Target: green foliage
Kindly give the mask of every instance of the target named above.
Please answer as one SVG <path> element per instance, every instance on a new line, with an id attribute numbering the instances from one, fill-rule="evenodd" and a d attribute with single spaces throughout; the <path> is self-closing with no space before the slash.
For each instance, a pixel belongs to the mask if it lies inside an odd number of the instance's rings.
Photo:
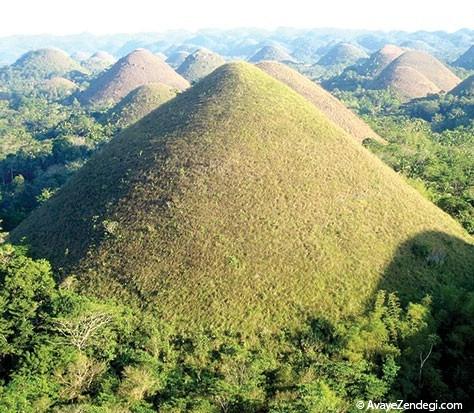
<path id="1" fill-rule="evenodd" d="M 470 94 L 457 96 L 452 94 L 433 95 L 420 99 L 416 99 L 406 104 L 401 108 L 401 112 L 411 117 L 420 118 L 430 122 L 434 131 L 438 132 L 442 132 L 447 129 L 454 130 L 459 127 L 464 127 L 468 130 L 474 128 L 474 95 Z"/>
<path id="2" fill-rule="evenodd" d="M 408 183 L 413 183 L 416 188 L 441 208 L 454 217 L 472 234 L 474 230 L 474 128 L 458 128 L 439 133 L 433 132 L 426 122 L 419 120 L 411 120 L 405 117 L 391 116 L 380 116 L 371 120 L 376 131 L 390 143 L 386 145 L 382 145 L 375 142 L 367 142 L 367 146 L 396 171 L 401 173 L 408 178 Z"/>
<path id="3" fill-rule="evenodd" d="M 14 97 L 0 105 L 0 138 L 1 142 L 0 161 L 0 216 L 7 230 L 11 230 L 35 208 L 46 200 L 52 197 L 53 193 L 82 165 L 101 144 L 112 136 L 114 128 L 110 126 L 103 126 L 76 104 L 66 105 L 40 98 L 22 96 L 21 98 Z"/>
<path id="4" fill-rule="evenodd" d="M 354 400 L 418 400 L 422 398 L 471 402 L 473 375 L 472 354 L 474 295 L 460 288 L 448 287 L 436 291 L 436 296 L 402 307 L 396 295 L 379 291 L 365 314 L 335 322 L 313 317 L 298 330 L 288 329 L 270 337 L 246 338 L 236 331 L 178 331 L 170 324 L 159 321 L 153 313 L 132 310 L 125 306 L 90 298 L 75 291 L 76 281 L 71 276 L 56 287 L 49 264 L 43 260 L 34 261 L 26 256 L 24 250 L 6 244 L 0 248 L 0 411 L 5 412 L 144 412 L 254 412 L 291 413 L 352 411 Z"/>

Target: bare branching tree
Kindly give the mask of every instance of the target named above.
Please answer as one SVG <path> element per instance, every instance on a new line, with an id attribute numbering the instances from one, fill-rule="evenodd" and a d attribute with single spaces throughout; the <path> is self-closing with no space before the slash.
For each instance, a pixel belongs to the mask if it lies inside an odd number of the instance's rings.
<path id="1" fill-rule="evenodd" d="M 94 312 L 96 313 L 85 314 L 73 319 L 56 319 L 54 322 L 56 330 L 65 337 L 66 337 L 71 344 L 79 350 L 83 350 L 89 343 L 92 338 L 104 327 L 112 322 L 112 317 L 107 312 Z"/>

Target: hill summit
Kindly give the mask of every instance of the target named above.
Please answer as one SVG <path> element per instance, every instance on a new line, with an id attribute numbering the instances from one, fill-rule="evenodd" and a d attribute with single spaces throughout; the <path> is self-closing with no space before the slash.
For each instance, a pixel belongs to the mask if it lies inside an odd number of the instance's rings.
<path id="1" fill-rule="evenodd" d="M 201 48 L 190 54 L 178 68 L 177 72 L 191 83 L 195 82 L 208 75 L 218 67 L 224 64 L 225 60 L 219 55 L 206 49 Z"/>
<path id="2" fill-rule="evenodd" d="M 379 50 L 372 54 L 370 56 L 358 69 L 359 73 L 365 76 L 372 77 L 379 75 L 381 71 L 385 69 L 391 62 L 404 53 L 403 49 L 395 45 L 387 44 Z"/>
<path id="3" fill-rule="evenodd" d="M 447 92 L 454 88 L 461 80 L 438 60 L 429 54 L 421 51 L 410 50 L 405 52 L 389 64 L 374 81 L 374 88 L 385 88 L 390 87 L 402 97 L 407 99 L 427 96 L 431 93 Z"/>
<path id="4" fill-rule="evenodd" d="M 295 91 L 303 96 L 311 102 L 329 119 L 344 130 L 351 136 L 355 138 L 359 143 L 368 137 L 381 142 L 384 140 L 377 134 L 363 121 L 351 111 L 340 101 L 320 86 L 296 71 L 281 63 L 265 61 L 257 64 L 258 67 L 276 79 L 284 83 Z"/>
<path id="5" fill-rule="evenodd" d="M 80 64 L 75 61 L 66 53 L 59 49 L 45 48 L 27 52 L 18 59 L 12 66 L 15 71 L 23 77 L 29 78 L 45 79 L 56 76 L 64 76 L 71 72 L 76 71 L 84 72 L 84 68 L 80 66 Z"/>
<path id="6" fill-rule="evenodd" d="M 350 43 L 341 42 L 331 47 L 327 53 L 319 59 L 318 64 L 324 66 L 349 65 L 354 63 L 363 58 L 367 58 L 367 53 L 359 47 Z"/>
<path id="7" fill-rule="evenodd" d="M 189 82 L 183 78 L 161 59 L 145 49 L 137 49 L 119 60 L 109 69 L 101 74 L 91 82 L 89 87 L 79 95 L 80 101 L 87 104 L 100 104 L 116 103 L 130 92 L 139 86 L 149 83 L 158 82 L 179 90 L 183 90 L 189 86 Z"/>
<path id="8" fill-rule="evenodd" d="M 115 63 L 115 58 L 107 52 L 102 51 L 98 51 L 88 58 L 83 61 L 82 65 L 94 73 L 99 73 L 111 66 Z"/>
<path id="9" fill-rule="evenodd" d="M 474 45 L 473 45 L 454 62 L 454 65 L 466 69 L 470 70 L 474 70 Z"/>
<path id="10" fill-rule="evenodd" d="M 275 45 L 266 45 L 257 51 L 254 55 L 249 58 L 249 62 L 257 63 L 261 61 L 265 61 L 267 60 L 271 61 L 284 62 L 293 62 L 294 59 L 283 47 Z"/>
<path id="11" fill-rule="evenodd" d="M 403 181 L 399 176 L 331 122 L 306 99 L 259 69 L 246 63 L 225 64 L 193 87 L 182 93 L 118 135 L 89 161 L 55 196 L 29 216 L 10 236 L 14 240 L 26 239 L 33 252 L 47 257 L 65 272 L 74 275 L 81 289 L 99 296 L 110 296 L 143 306 L 152 306 L 164 320 L 173 320 L 180 328 L 234 328 L 244 333 L 280 332 L 318 314 L 331 318 L 361 310 L 383 277 L 384 270 L 398 257 L 395 278 L 413 294 L 423 294 L 429 287 L 446 279 L 465 279 L 471 274 L 474 261 L 470 239 L 458 224 Z M 421 245 L 411 245 L 413 238 L 428 233 L 441 233 L 464 240 L 466 252 L 447 239 L 426 235 Z M 434 253 L 437 264 L 429 264 Z"/>

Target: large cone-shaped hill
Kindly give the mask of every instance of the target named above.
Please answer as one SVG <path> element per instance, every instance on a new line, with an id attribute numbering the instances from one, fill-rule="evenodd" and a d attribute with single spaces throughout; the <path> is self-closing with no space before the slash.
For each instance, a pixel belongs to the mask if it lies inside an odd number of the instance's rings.
<path id="1" fill-rule="evenodd" d="M 358 69 L 358 72 L 366 76 L 373 77 L 379 75 L 391 62 L 404 53 L 403 49 L 395 45 L 388 44 L 379 50 L 372 54 L 370 56 Z"/>
<path id="2" fill-rule="evenodd" d="M 331 120 L 360 142 L 367 138 L 371 138 L 380 142 L 385 141 L 377 134 L 363 121 L 347 108 L 344 104 L 321 87 L 296 71 L 281 63 L 265 61 L 256 65 L 273 77 L 284 83 L 307 99 L 312 103 Z"/>
<path id="3" fill-rule="evenodd" d="M 177 70 L 177 72 L 191 83 L 199 80 L 209 74 L 217 68 L 225 63 L 225 60 L 219 55 L 206 49 L 198 49 L 187 57 Z"/>
<path id="4" fill-rule="evenodd" d="M 169 100 L 175 96 L 177 91 L 169 86 L 159 83 L 150 83 L 138 87 L 131 92 L 112 108 L 107 113 L 104 120 L 107 122 L 116 124 L 118 127 L 122 128 L 134 123 L 145 116 L 165 102 Z"/>
<path id="5" fill-rule="evenodd" d="M 410 50 L 402 54 L 386 67 L 374 81 L 374 88 L 386 88 L 390 87 L 402 97 L 408 99 L 412 98 L 423 97 L 431 93 L 446 92 L 451 90 L 460 82 L 459 78 L 438 60 L 429 54 L 421 51 Z"/>
<path id="6" fill-rule="evenodd" d="M 347 65 L 352 64 L 358 61 L 359 59 L 366 58 L 367 54 L 364 50 L 357 46 L 349 43 L 338 43 L 329 49 L 327 53 L 319 59 L 318 64 L 324 66 Z"/>
<path id="7" fill-rule="evenodd" d="M 137 49 L 119 60 L 109 69 L 101 74 L 91 82 L 90 86 L 83 92 L 79 96 L 80 101 L 86 104 L 101 104 L 116 103 L 137 87 L 148 83 L 159 82 L 182 91 L 189 86 L 189 82 L 183 78 L 161 59 L 145 49 Z"/>
<path id="8" fill-rule="evenodd" d="M 474 96 L 474 75 L 471 75 L 450 91 L 450 94 L 458 96 Z"/>
<path id="9" fill-rule="evenodd" d="M 67 54 L 63 50 L 46 48 L 31 51 L 26 53 L 19 58 L 12 66 L 15 71 L 26 78 L 40 78 L 44 79 L 56 76 L 64 76 L 71 72 L 76 71 L 84 72 L 86 70 L 75 61 Z"/>
<path id="10" fill-rule="evenodd" d="M 257 62 L 269 60 L 271 61 L 286 62 L 293 62 L 294 60 L 292 56 L 283 48 L 279 46 L 275 45 L 267 45 L 258 50 L 254 55 L 249 58 L 249 62 L 257 63 Z"/>
<path id="11" fill-rule="evenodd" d="M 454 65 L 460 67 L 470 70 L 474 70 L 474 45 L 473 45 L 454 62 Z"/>
<path id="12" fill-rule="evenodd" d="M 398 265 L 392 268 L 393 279 L 400 281 L 406 293 L 421 295 L 435 283 L 466 279 L 474 264 L 474 256 L 469 238 L 458 224 L 408 185 L 395 173 L 331 122 L 306 99 L 254 66 L 244 63 L 225 65 L 117 136 L 88 162 L 51 200 L 30 215 L 10 236 L 15 241 L 25 239 L 35 254 L 49 257 L 54 265 L 75 276 L 83 290 L 102 296 L 112 296 L 145 305 L 153 305 L 164 319 L 174 320 L 181 328 L 211 327 L 234 328 L 247 332 L 281 331 L 282 326 L 292 326 L 308 316 L 320 314 L 330 318 L 362 309 L 396 256 Z M 445 232 L 446 238 L 440 239 L 426 235 L 422 245 L 409 245 L 414 236 Z M 448 238 L 456 237 L 467 245 L 462 249 Z"/>

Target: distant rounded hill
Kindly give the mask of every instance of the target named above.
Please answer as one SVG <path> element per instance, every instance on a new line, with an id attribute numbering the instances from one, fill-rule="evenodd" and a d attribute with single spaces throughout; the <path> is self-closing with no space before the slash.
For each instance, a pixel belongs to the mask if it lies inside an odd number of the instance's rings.
<path id="1" fill-rule="evenodd" d="M 140 86 L 132 91 L 112 108 L 108 111 L 103 120 L 106 122 L 112 123 L 121 128 L 123 128 L 139 120 L 145 116 L 165 102 L 176 96 L 177 90 L 160 83 L 151 83 Z"/>
<path id="2" fill-rule="evenodd" d="M 275 45 L 266 45 L 256 52 L 253 56 L 249 58 L 249 62 L 256 63 L 269 60 L 269 61 L 286 62 L 293 62 L 294 58 L 283 48 L 279 46 Z"/>
<path id="3" fill-rule="evenodd" d="M 401 43 L 401 47 L 415 50 L 420 51 L 427 53 L 432 54 L 436 52 L 436 49 L 424 41 L 420 40 L 407 40 Z"/>
<path id="4" fill-rule="evenodd" d="M 58 76 L 44 81 L 39 87 L 42 92 L 49 97 L 53 98 L 58 97 L 63 97 L 67 96 L 71 94 L 79 88 L 75 83 L 68 79 Z"/>
<path id="5" fill-rule="evenodd" d="M 325 66 L 348 65 L 353 64 L 359 60 L 368 57 L 367 53 L 364 50 L 357 46 L 349 43 L 338 43 L 329 49 L 327 53 L 320 58 L 317 63 L 319 65 Z"/>
<path id="6" fill-rule="evenodd" d="M 377 89 L 391 88 L 404 99 L 423 97 L 429 94 L 449 91 L 455 87 L 461 80 L 437 59 L 427 53 L 420 51 L 409 50 L 405 52 L 388 65 L 373 82 L 373 87 Z"/>
<path id="7" fill-rule="evenodd" d="M 99 73 L 113 65 L 116 61 L 114 57 L 110 54 L 106 52 L 102 51 L 98 51 L 88 58 L 84 60 L 81 64 L 89 70 L 94 73 Z"/>
<path id="8" fill-rule="evenodd" d="M 472 70 L 474 70 L 474 44 L 453 63 L 456 66 L 461 67 L 465 69 Z"/>
<path id="9" fill-rule="evenodd" d="M 178 68 L 177 72 L 191 83 L 192 83 L 201 79 L 209 74 L 217 68 L 225 63 L 225 60 L 219 55 L 209 50 L 201 48 L 190 54 Z"/>
<path id="10" fill-rule="evenodd" d="M 85 69 L 77 62 L 72 59 L 68 54 L 61 50 L 45 48 L 31 51 L 26 53 L 19 58 L 12 66 L 15 71 L 23 77 L 28 78 L 41 78 L 45 79 L 50 77 L 59 76 L 63 76 L 75 71 L 81 72 L 85 72 Z"/>
<path id="11" fill-rule="evenodd" d="M 359 73 L 369 77 L 373 77 L 378 75 L 394 60 L 404 53 L 403 49 L 395 45 L 388 44 L 368 57 L 366 61 L 357 69 Z"/>
<path id="12" fill-rule="evenodd" d="M 143 308 L 153 308 L 157 316 L 181 329 L 230 329 L 243 335 L 280 333 L 283 329 L 299 326 L 310 317 L 333 318 L 362 311 L 380 286 L 396 289 L 404 302 L 422 299 L 436 284 L 471 281 L 474 258 L 472 240 L 456 222 L 410 187 L 402 178 L 335 125 L 303 97 L 254 66 L 244 63 L 223 64 L 213 73 L 116 136 L 67 182 L 56 195 L 35 211 L 10 234 L 11 241 L 25 240 L 33 254 L 49 258 L 55 267 L 75 276 L 77 288 L 89 294 L 123 300 Z"/>
<path id="13" fill-rule="evenodd" d="M 474 96 L 474 74 L 463 80 L 463 81 L 450 91 L 450 94 L 457 96 Z"/>
<path id="14" fill-rule="evenodd" d="M 284 83 L 295 91 L 303 96 L 312 103 L 332 121 L 360 142 L 367 138 L 371 138 L 380 142 L 385 141 L 377 134 L 361 119 L 350 110 L 340 101 L 320 86 L 296 71 L 281 63 L 265 61 L 257 64 L 258 67 L 276 79 Z"/>
<path id="15" fill-rule="evenodd" d="M 176 89 L 181 90 L 189 87 L 189 82 L 178 74 L 164 61 L 147 50 L 143 49 L 137 49 L 115 63 L 112 67 L 101 74 L 91 82 L 89 87 L 78 96 L 80 101 L 85 104 L 96 105 L 103 105 L 112 103 L 116 103 L 130 92 L 139 86 L 149 83 L 162 83 Z"/>
<path id="16" fill-rule="evenodd" d="M 166 59 L 166 63 L 168 63 L 172 68 L 177 69 L 186 59 L 190 54 L 189 52 L 185 51 L 176 51 L 172 53 L 171 53 L 169 57 Z"/>

